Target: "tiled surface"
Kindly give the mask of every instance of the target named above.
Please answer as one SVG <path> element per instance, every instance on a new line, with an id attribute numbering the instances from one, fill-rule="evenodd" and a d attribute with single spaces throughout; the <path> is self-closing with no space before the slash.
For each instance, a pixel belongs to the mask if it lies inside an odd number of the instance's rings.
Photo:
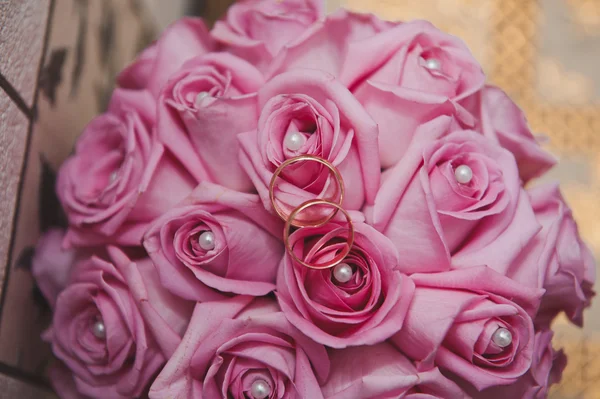
<path id="1" fill-rule="evenodd" d="M 18 258 L 23 249 L 34 244 L 39 234 L 38 225 L 38 190 L 41 172 L 40 146 L 44 141 L 42 136 L 34 131 L 31 139 L 27 164 L 23 178 L 23 185 L 14 240 L 10 270 L 8 283 L 5 285 L 6 295 L 0 321 L 0 362 L 33 374 L 41 375 L 50 356 L 50 350 L 46 344 L 41 341 L 40 334 L 48 325 L 50 316 L 46 308 L 35 302 L 33 293 L 34 283 L 29 270 L 17 265 Z M 49 140 L 44 143 L 47 148 L 57 148 Z"/>
<path id="2" fill-rule="evenodd" d="M 4 266 L 7 262 L 13 222 L 19 184 L 19 179 L 21 171 L 26 143 L 28 126 L 28 121 L 26 117 L 11 100 L 5 92 L 0 89 L 0 265 Z M 0 288 L 4 279 L 5 269 L 0 266 Z"/>
<path id="3" fill-rule="evenodd" d="M 0 59 L 0 72 L 20 94 L 27 104 L 31 106 L 33 100 L 39 62 L 39 55 L 41 54 L 48 10 L 49 10 L 49 0 L 1 0 L 0 5 Z"/>

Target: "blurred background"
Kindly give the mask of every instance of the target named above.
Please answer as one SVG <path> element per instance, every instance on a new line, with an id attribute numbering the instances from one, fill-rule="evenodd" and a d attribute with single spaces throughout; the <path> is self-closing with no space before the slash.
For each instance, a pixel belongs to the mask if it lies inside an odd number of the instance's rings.
<path id="1" fill-rule="evenodd" d="M 0 172 L 0 309 L 0 398 L 53 398 L 43 372 L 51 361 L 50 351 L 38 338 L 48 323 L 49 311 L 34 287 L 28 266 L 36 239 L 50 222 L 39 215 L 50 214 L 54 205 L 46 199 L 55 171 L 71 150 L 74 140 L 91 118 L 103 110 L 111 92 L 116 74 L 169 23 L 183 15 L 201 15 L 212 21 L 220 16 L 232 0 L 0 0 L 0 125 L 11 134 L 0 135 Z M 330 11 L 342 6 L 358 11 L 371 12 L 390 20 L 428 19 L 441 29 L 463 38 L 483 66 L 490 81 L 506 90 L 525 111 L 535 133 L 546 136 L 548 149 L 562 161 L 544 180 L 558 180 L 579 224 L 581 234 L 600 259 L 600 0 L 326 0 Z M 550 392 L 553 399 L 600 399 L 600 299 L 587 311 L 583 330 L 570 326 L 563 317 L 555 321 L 555 347 L 564 347 L 570 360 L 562 382 Z"/>

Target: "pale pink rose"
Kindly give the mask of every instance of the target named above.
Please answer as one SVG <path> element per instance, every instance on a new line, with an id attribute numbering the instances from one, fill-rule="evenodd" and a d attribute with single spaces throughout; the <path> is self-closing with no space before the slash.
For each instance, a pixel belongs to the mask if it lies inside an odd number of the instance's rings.
<path id="1" fill-rule="evenodd" d="M 323 14 L 324 5 L 322 0 L 239 0 L 229 8 L 227 14 L 223 19 L 216 22 L 211 33 L 212 37 L 228 51 L 247 60 L 262 69 L 267 66 L 273 57 L 277 55 L 284 46 L 298 37 Z"/>
<path id="2" fill-rule="evenodd" d="M 155 113 L 154 98 L 146 91 L 136 91 L 117 89 L 114 93 L 107 112 L 92 120 L 76 143 L 74 154 L 63 164 L 58 175 L 57 192 L 68 217 L 70 225 L 65 240 L 65 246 L 91 246 L 103 243 L 111 243 L 123 245 L 141 245 L 141 238 L 148 224 L 190 193 L 195 185 L 193 179 L 160 144 L 153 133 Z"/>
<path id="3" fill-rule="evenodd" d="M 158 103 L 158 137 L 198 181 L 209 180 L 240 191 L 250 191 L 252 184 L 238 162 L 238 147 L 237 134 L 248 131 L 255 130 L 258 122 L 257 97 L 256 92 L 264 83 L 262 75 L 253 65 L 242 59 L 227 53 L 212 53 L 190 59 L 172 75 L 162 91 Z"/>
<path id="4" fill-rule="evenodd" d="M 569 319 L 578 326 L 583 326 L 583 310 L 591 304 L 591 299 L 595 294 L 593 288 L 596 270 L 595 261 L 591 252 L 581 239 L 570 208 L 565 202 L 557 185 L 550 184 L 531 189 L 528 191 L 537 218 L 543 228 L 530 245 L 524 248 L 522 257 L 514 267 L 517 275 L 513 278 L 535 280 L 537 286 L 546 289 L 536 320 L 536 325 L 549 326 L 553 318 L 563 310 Z"/>
<path id="5" fill-rule="evenodd" d="M 274 290 L 278 266 L 284 251 L 281 239 L 283 226 L 281 221 L 268 213 L 263 207 L 258 196 L 238 192 L 206 182 L 200 184 L 180 206 L 173 208 L 155 221 L 145 236 L 144 245 L 155 264 L 164 286 L 172 292 L 182 297 L 199 301 L 214 300 L 218 295 L 213 291 L 260 296 L 265 295 Z M 213 249 L 201 245 L 202 237 L 213 237 Z"/>
<path id="6" fill-rule="evenodd" d="M 269 185 L 276 169 L 287 160 L 300 155 L 313 155 L 323 158 L 339 169 L 346 186 L 346 194 L 343 205 L 348 209 L 360 209 L 365 201 L 373 202 L 379 183 L 380 170 L 377 149 L 377 126 L 348 90 L 330 75 L 316 70 L 298 70 L 279 75 L 264 86 L 259 92 L 258 102 L 261 112 L 257 130 L 239 135 L 241 143 L 240 161 L 256 188 L 266 208 L 272 210 L 269 194 Z M 335 179 L 326 167 L 316 162 L 304 161 L 292 165 L 285 169 L 276 183 L 275 194 L 279 206 L 287 213 L 304 201 L 316 198 L 331 198 L 338 187 Z M 296 146 L 290 146 L 290 136 L 294 136 Z"/>
<path id="7" fill-rule="evenodd" d="M 391 28 L 398 24 L 381 20 L 373 14 L 353 13 L 342 8 L 316 22 L 295 40 L 287 44 L 274 59 L 266 73 L 269 78 L 294 69 L 317 69 L 333 75 L 349 88 L 366 73 L 365 69 L 371 68 L 371 62 L 362 56 L 367 50 L 364 46 L 365 41 L 379 33 Z"/>
<path id="8" fill-rule="evenodd" d="M 178 337 L 186 327 L 191 311 L 190 304 L 171 295 L 161 286 L 152 262 L 148 258 L 134 263 L 123 253 L 115 247 L 109 247 L 109 259 L 102 259 L 95 256 L 76 265 L 72 273 L 69 285 L 62 291 L 57 300 L 51 328 L 45 334 L 45 339 L 51 343 L 53 352 L 73 373 L 76 386 L 80 393 L 94 398 L 129 398 L 139 396 L 165 360 L 161 348 L 148 328 L 143 315 L 154 314 L 153 321 L 155 330 L 159 320 L 163 329 L 159 341 L 171 337 Z M 145 291 L 144 308 L 138 308 L 134 292 Z"/>
<path id="9" fill-rule="evenodd" d="M 412 21 L 397 26 L 372 37 L 361 43 L 365 50 L 363 66 L 367 74 L 362 81 L 353 91 L 358 99 L 378 124 L 380 132 L 379 145 L 382 168 L 392 167 L 402 158 L 419 126 L 441 114 L 452 115 L 465 127 L 472 127 L 475 122 L 472 115 L 458 103 L 484 87 L 485 77 L 480 66 L 462 41 L 437 29 L 427 21 Z"/>
<path id="10" fill-rule="evenodd" d="M 335 279 L 335 267 L 318 271 L 296 263 L 287 252 L 281 263 L 277 283 L 277 294 L 281 308 L 290 322 L 315 341 L 334 348 L 343 348 L 348 346 L 369 345 L 384 341 L 401 328 L 414 290 L 413 282 L 398 271 L 398 253 L 390 241 L 370 226 L 354 220 L 355 240 L 350 252 L 343 261 L 352 271 L 351 276 L 344 277 L 346 281 Z M 310 264 L 321 264 L 332 259 L 343 250 L 347 227 L 332 221 L 323 227 L 298 229 L 290 237 L 290 245 L 297 257 Z"/>
<path id="11" fill-rule="evenodd" d="M 407 358 L 389 343 L 384 342 L 373 346 L 352 347 L 340 350 L 330 350 L 331 371 L 326 384 L 322 387 L 323 395 L 326 399 L 396 399 L 400 398 L 423 399 L 427 398 L 458 399 L 466 397 L 464 393 L 455 383 L 443 376 L 437 368 L 421 371 Z"/>
<path id="12" fill-rule="evenodd" d="M 518 254 L 522 245 L 537 233 L 539 226 L 535 220 L 527 195 L 521 187 L 516 163 L 511 153 L 474 131 L 456 131 L 446 136 L 446 130 L 451 124 L 448 117 L 440 117 L 421 126 L 406 154 L 398 164 L 384 172 L 382 184 L 373 207 L 366 210 L 369 219 L 375 227 L 392 240 L 402 255 L 403 266 L 402 271 L 407 273 L 449 270 L 450 256 L 458 254 L 451 264 L 461 267 L 481 265 L 496 261 L 495 256 L 502 258 Z M 503 236 L 503 240 L 497 240 L 507 230 L 513 234 Z M 460 175 L 461 170 L 469 173 Z"/>
<path id="13" fill-rule="evenodd" d="M 495 86 L 487 85 L 475 95 L 465 100 L 462 104 L 477 118 L 476 130 L 482 132 L 485 136 L 494 140 L 513 153 L 518 165 L 521 178 L 525 182 L 541 175 L 556 164 L 556 159 L 542 148 L 530 130 L 524 113 L 502 90 Z"/>
<path id="14" fill-rule="evenodd" d="M 560 382 L 567 360 L 565 355 L 562 350 L 556 352 L 552 347 L 551 341 L 553 334 L 550 330 L 536 332 L 532 364 L 529 372 L 519 379 L 516 383 L 505 386 L 493 387 L 480 392 L 469 392 L 473 398 L 490 399 L 521 398 L 519 399 L 544 399 L 548 397 L 549 390 L 552 385 Z"/>
<path id="15" fill-rule="evenodd" d="M 40 290 L 44 296 L 51 308 L 54 308 L 58 294 L 65 288 L 68 282 L 72 268 L 77 259 L 81 259 L 82 254 L 73 249 L 63 249 L 62 244 L 66 232 L 61 229 L 53 228 L 44 233 L 38 240 L 32 262 L 32 273 Z"/>
<path id="16" fill-rule="evenodd" d="M 323 399 L 319 385 L 326 380 L 329 370 L 329 360 L 325 348 L 304 336 L 288 322 L 279 310 L 275 301 L 266 298 L 254 300 L 250 297 L 239 296 L 225 301 L 209 302 L 197 304 L 188 329 L 179 346 L 152 385 L 149 394 L 150 399 L 176 398 L 199 399 L 225 398 L 244 399 L 251 397 L 252 385 L 261 383 L 270 392 L 269 399 L 297 399 L 304 398 Z"/>
<path id="17" fill-rule="evenodd" d="M 127 89 L 148 89 L 154 97 L 157 97 L 170 76 L 187 60 L 192 58 L 215 50 L 216 46 L 209 33 L 204 22 L 201 18 L 186 17 L 178 20 L 168 27 L 160 36 L 158 40 L 139 54 L 138 58 L 121 72 L 117 78 L 118 85 Z"/>
<path id="18" fill-rule="evenodd" d="M 534 343 L 534 331 L 531 316 L 535 314 L 543 291 L 523 286 L 485 266 L 440 273 L 416 274 L 411 276 L 416 285 L 414 296 L 402 328 L 391 340 L 404 353 L 425 369 L 435 365 L 460 377 L 479 390 L 492 386 L 512 384 L 528 371 L 531 365 Z M 500 327 L 506 329 L 512 334 L 512 341 L 506 346 L 500 346 L 493 338 Z"/>

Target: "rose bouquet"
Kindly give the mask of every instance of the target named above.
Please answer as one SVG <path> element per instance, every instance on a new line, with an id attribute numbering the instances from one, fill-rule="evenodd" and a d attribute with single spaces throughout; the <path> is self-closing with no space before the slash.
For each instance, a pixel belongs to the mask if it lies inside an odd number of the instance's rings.
<path id="1" fill-rule="evenodd" d="M 551 320 L 562 311 L 577 326 L 593 295 L 595 264 L 556 185 L 525 185 L 551 168 L 556 161 L 539 146 L 519 108 L 498 88 L 486 85 L 483 71 L 462 42 L 423 21 L 393 23 L 343 10 L 325 16 L 318 0 L 245 0 L 239 2 L 209 31 L 201 20 L 187 17 L 173 24 L 121 74 L 107 111 L 90 122 L 57 177 L 57 193 L 69 222 L 43 235 L 35 254 L 33 272 L 53 311 L 53 321 L 43 338 L 50 343 L 58 362 L 50 371 L 52 383 L 63 398 L 310 398 L 541 398 L 560 377 L 567 359 L 552 347 Z"/>

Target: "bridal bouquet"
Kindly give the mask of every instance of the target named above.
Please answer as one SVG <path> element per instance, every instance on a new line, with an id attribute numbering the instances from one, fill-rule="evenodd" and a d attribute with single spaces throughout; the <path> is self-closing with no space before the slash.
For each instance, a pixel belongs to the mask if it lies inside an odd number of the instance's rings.
<path id="1" fill-rule="evenodd" d="M 386 22 L 374 16 L 340 10 L 325 17 L 319 0 L 242 0 L 208 31 L 201 19 L 185 18 L 173 24 L 121 74 L 107 110 L 88 125 L 58 175 L 56 186 L 69 225 L 50 230 L 38 241 L 32 272 L 53 311 L 53 323 L 44 335 L 58 361 L 49 374 L 56 391 L 65 398 L 241 399 L 542 398 L 560 377 L 567 358 L 552 346 L 551 322 L 561 311 L 578 326 L 592 297 L 595 265 L 557 185 L 529 184 L 556 163 L 539 145 L 520 110 L 501 89 L 488 85 L 480 66 L 463 43 L 424 21 Z"/>

